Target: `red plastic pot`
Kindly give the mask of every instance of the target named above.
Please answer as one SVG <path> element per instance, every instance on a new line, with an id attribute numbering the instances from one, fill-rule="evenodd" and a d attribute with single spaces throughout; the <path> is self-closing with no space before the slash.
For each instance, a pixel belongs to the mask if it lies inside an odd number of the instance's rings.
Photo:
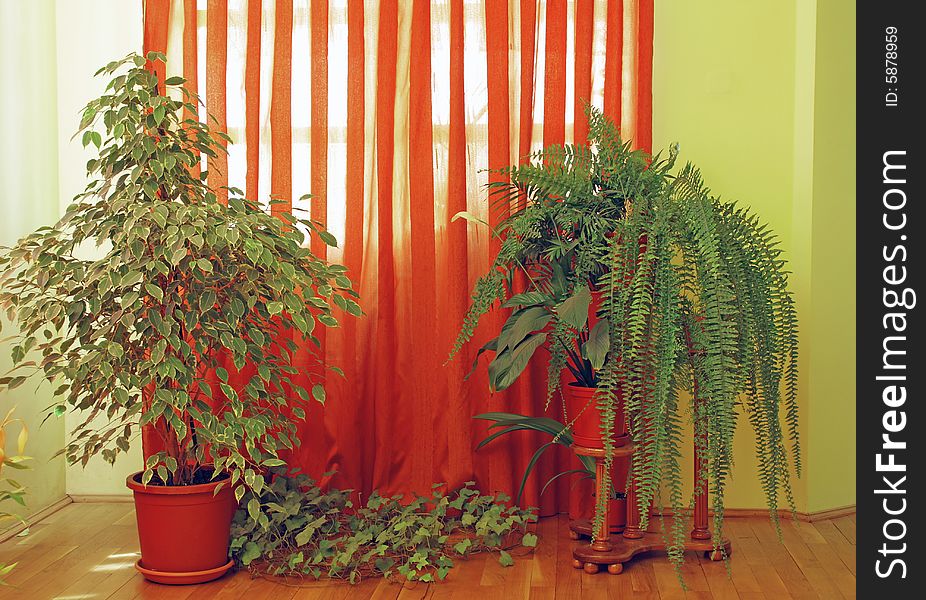
<path id="1" fill-rule="evenodd" d="M 231 522 L 237 506 L 232 489 L 227 483 L 216 495 L 215 489 L 225 478 L 198 485 L 180 486 L 142 485 L 140 472 L 129 476 L 126 481 L 127 487 L 133 491 L 141 551 L 141 557 L 136 566 L 146 579 L 154 582 L 174 585 L 200 583 L 219 578 L 233 566 L 233 561 L 229 560 L 228 551 Z"/>
<path id="2" fill-rule="evenodd" d="M 601 429 L 601 416 L 595 397 L 596 388 L 584 387 L 571 383 L 562 387 L 567 416 L 572 425 L 573 440 L 576 445 L 592 448 L 603 448 L 604 444 Z M 619 389 L 617 395 L 618 401 L 616 409 L 616 416 L 612 436 L 614 446 L 623 446 L 628 442 L 622 395 Z"/>

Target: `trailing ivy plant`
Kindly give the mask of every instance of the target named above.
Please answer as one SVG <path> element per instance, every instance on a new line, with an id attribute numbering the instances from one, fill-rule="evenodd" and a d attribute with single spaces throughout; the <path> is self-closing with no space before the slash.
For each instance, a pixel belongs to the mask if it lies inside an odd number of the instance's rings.
<path id="1" fill-rule="evenodd" d="M 443 580 L 454 565 L 454 559 L 482 552 L 497 552 L 502 566 L 513 565 L 512 549 L 518 547 L 533 548 L 539 539 L 527 527 L 537 519 L 534 511 L 508 506 L 509 497 L 482 494 L 469 482 L 462 488 L 450 494 L 443 493 L 444 484 L 435 484 L 430 496 L 414 495 L 408 502 L 400 495 L 385 498 L 374 491 L 363 505 L 354 505 L 351 490 L 323 490 L 305 475 L 287 476 L 283 469 L 273 469 L 271 483 L 260 490 L 246 492 L 232 526 L 231 554 L 238 564 L 256 573 L 268 575 L 347 579 L 351 584 L 371 576 L 426 582 Z"/>
<path id="2" fill-rule="evenodd" d="M 157 77 L 145 68 L 146 60 L 165 60 L 153 52 L 145 58 L 134 54 L 109 64 L 97 72 L 111 78 L 104 94 L 86 105 L 78 134 L 99 153 L 86 164 L 90 181 L 56 224 L 36 230 L 0 254 L 0 304 L 19 325 L 12 353 L 14 369 L 0 384 L 12 390 L 34 374 L 53 382 L 56 401 L 50 410 L 57 416 L 70 409 L 81 416 L 64 451 L 69 462 L 84 464 L 97 453 L 110 462 L 127 449 L 139 426 L 151 425 L 163 447 L 146 460 L 142 481 L 166 485 L 191 485 L 227 473 L 239 499 L 246 486 L 261 491 L 263 469 L 281 464 L 280 451 L 297 445 L 296 422 L 305 418 L 307 404 L 325 400 L 316 326 L 336 326 L 335 308 L 355 316 L 361 313 L 343 266 L 328 264 L 307 249 L 307 233 L 335 245 L 334 239 L 315 222 L 286 213 L 273 215 L 232 188 L 224 205 L 199 171 L 201 156 L 216 157 L 229 137 L 196 120 L 198 98 L 184 91 L 182 78 L 166 79 L 166 93 L 159 95 Z M 301 347 L 307 348 L 297 368 L 294 357 Z M 242 372 L 232 378 L 223 364 Z"/>
<path id="3" fill-rule="evenodd" d="M 498 304 L 514 309 L 498 337 L 481 350 L 496 352 L 490 367 L 490 381 L 511 383 L 539 346 L 549 350 L 549 389 L 552 395 L 560 384 L 560 372 L 577 356 L 592 363 L 609 477 L 614 448 L 611 439 L 620 389 L 636 449 L 632 461 L 643 528 L 647 526 L 651 507 L 662 506 L 661 489 L 665 489 L 675 517 L 668 536 L 669 556 L 678 565 L 682 562 L 687 502 L 682 496 L 681 431 L 685 415 L 694 423 L 695 439 L 707 461 L 696 475 L 696 491 L 707 486 L 712 496 L 714 546 L 720 550 L 725 489 L 732 463 L 732 441 L 739 411 L 745 412 L 755 434 L 759 474 L 772 520 L 777 524 L 779 493 L 792 508 L 791 467 L 799 477 L 801 469 L 797 409 L 797 320 L 782 253 L 774 233 L 747 209 L 713 196 L 692 164 L 676 169 L 676 147 L 665 158 L 648 156 L 622 140 L 616 126 L 596 109 L 589 107 L 589 145 L 552 146 L 533 155 L 529 163 L 500 170 L 507 178 L 489 187 L 494 204 L 512 212 L 493 232 L 503 240 L 489 272 L 478 281 L 453 352 L 471 339 L 480 318 Z M 607 331 L 588 332 L 588 311 L 593 293 L 600 297 L 597 313 Z M 597 498 L 596 527 L 603 520 L 605 498 Z"/>

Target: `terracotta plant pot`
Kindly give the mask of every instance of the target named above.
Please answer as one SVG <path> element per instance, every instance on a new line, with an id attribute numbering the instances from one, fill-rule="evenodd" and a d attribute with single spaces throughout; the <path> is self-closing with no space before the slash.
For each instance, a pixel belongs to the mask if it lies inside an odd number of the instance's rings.
<path id="1" fill-rule="evenodd" d="M 627 520 L 626 507 L 626 500 L 623 498 L 612 498 L 610 501 L 609 511 L 610 517 L 610 531 L 613 533 L 622 533 L 625 529 Z"/>
<path id="2" fill-rule="evenodd" d="M 216 495 L 213 490 L 226 478 L 199 485 L 181 486 L 142 485 L 140 472 L 129 476 L 126 481 L 127 487 L 133 491 L 142 556 L 135 566 L 149 581 L 175 585 L 200 583 L 213 580 L 225 574 L 234 564 L 228 555 L 230 527 L 237 505 L 232 489 L 227 483 Z"/>
<path id="3" fill-rule="evenodd" d="M 604 448 L 600 423 L 601 415 L 594 397 L 597 388 L 582 387 L 571 383 L 561 387 L 566 405 L 566 413 L 572 425 L 573 439 L 576 445 L 592 448 Z M 614 446 L 624 446 L 628 440 L 622 397 L 618 390 L 618 403 L 612 438 Z"/>

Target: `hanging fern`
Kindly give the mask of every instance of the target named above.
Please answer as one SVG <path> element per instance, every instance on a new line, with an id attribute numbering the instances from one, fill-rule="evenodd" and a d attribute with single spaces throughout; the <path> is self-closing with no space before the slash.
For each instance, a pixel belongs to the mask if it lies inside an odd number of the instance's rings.
<path id="1" fill-rule="evenodd" d="M 548 403 L 560 386 L 560 373 L 566 368 L 579 384 L 595 386 L 606 453 L 605 477 L 609 479 L 614 450 L 611 434 L 621 400 L 635 445 L 633 468 L 643 528 L 647 526 L 651 509 L 662 507 L 661 491 L 666 491 L 675 518 L 666 532 L 670 559 L 677 566 L 681 565 L 686 534 L 682 519 L 690 505 L 683 496 L 681 457 L 683 419 L 690 418 L 706 466 L 695 475 L 695 490 L 709 489 L 714 513 L 714 548 L 721 550 L 725 487 L 733 466 L 733 439 L 739 412 L 744 412 L 755 433 L 760 479 L 772 520 L 777 524 L 780 494 L 794 511 L 790 475 L 801 471 L 797 402 L 797 319 L 782 253 L 775 234 L 747 209 L 713 196 L 694 166 L 675 167 L 676 147 L 665 158 L 648 156 L 621 139 L 617 125 L 590 106 L 588 145 L 552 146 L 530 156 L 528 163 L 499 170 L 506 180 L 489 184 L 491 200 L 511 213 L 494 232 L 503 242 L 488 274 L 478 281 L 453 354 L 469 340 L 480 318 L 498 304 L 515 309 L 498 336 L 481 350 L 496 353 L 489 366 L 492 389 L 502 389 L 514 381 L 539 346 L 550 350 Z M 590 352 L 588 318 L 576 312 L 589 308 L 579 300 L 591 288 L 601 293 L 598 317 L 607 321 L 606 355 L 598 361 Z M 598 498 L 594 527 L 602 523 L 606 498 Z M 526 274 L 526 289 L 516 289 L 514 272 Z M 684 403 L 696 390 L 698 402 Z"/>

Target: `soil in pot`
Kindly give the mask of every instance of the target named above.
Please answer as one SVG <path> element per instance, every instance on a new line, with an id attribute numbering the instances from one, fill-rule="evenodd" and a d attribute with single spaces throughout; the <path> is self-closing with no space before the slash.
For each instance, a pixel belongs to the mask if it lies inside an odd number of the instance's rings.
<path id="1" fill-rule="evenodd" d="M 572 425 L 573 440 L 576 445 L 592 448 L 603 448 L 604 444 L 601 429 L 601 414 L 598 408 L 595 397 L 596 388 L 583 387 L 572 383 L 562 386 L 562 391 L 566 405 L 566 414 Z M 616 447 L 625 445 L 628 441 L 622 395 L 618 389 L 618 403 L 612 437 L 613 442 Z"/>
<path id="2" fill-rule="evenodd" d="M 201 583 L 220 577 L 233 566 L 233 561 L 229 560 L 228 549 L 231 522 L 237 505 L 226 475 L 202 484 L 185 486 L 141 485 L 141 472 L 129 476 L 126 483 L 134 495 L 141 552 L 141 558 L 136 566 L 147 579 L 158 583 L 177 584 Z M 225 486 L 216 494 L 214 489 L 224 482 Z"/>

